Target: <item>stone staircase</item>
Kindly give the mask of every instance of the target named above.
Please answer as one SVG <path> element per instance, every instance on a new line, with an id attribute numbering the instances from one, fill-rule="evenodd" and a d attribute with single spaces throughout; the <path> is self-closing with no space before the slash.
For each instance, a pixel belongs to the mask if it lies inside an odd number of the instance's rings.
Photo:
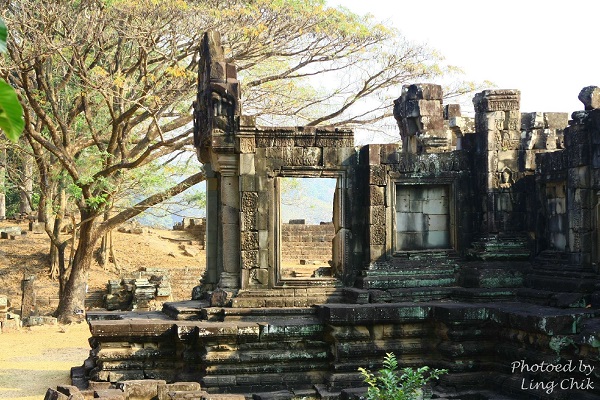
<path id="1" fill-rule="evenodd" d="M 397 253 L 392 260 L 372 263 L 367 270 L 362 271 L 362 275 L 357 278 L 355 287 L 370 290 L 383 290 L 387 293 L 375 293 L 373 301 L 400 301 L 410 298 L 417 300 L 434 300 L 448 297 L 451 287 L 456 287 L 456 273 L 458 269 L 457 256 L 453 251 L 436 251 L 434 252 L 411 252 Z"/>
<path id="2" fill-rule="evenodd" d="M 524 287 L 517 291 L 518 299 L 527 302 L 563 308 L 574 307 L 584 307 L 592 303 L 593 294 L 597 291 L 596 284 L 599 275 L 590 268 L 570 263 L 567 253 L 547 250 L 538 255 L 527 272 L 524 282 Z"/>

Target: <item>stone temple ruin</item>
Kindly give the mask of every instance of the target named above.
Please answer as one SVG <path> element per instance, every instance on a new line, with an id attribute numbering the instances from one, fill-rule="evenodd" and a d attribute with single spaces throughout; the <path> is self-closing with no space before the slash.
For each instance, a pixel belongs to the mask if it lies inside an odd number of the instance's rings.
<path id="1" fill-rule="evenodd" d="M 145 384 L 157 398 L 346 399 L 366 391 L 357 367 L 378 368 L 386 352 L 394 352 L 403 366 L 428 366 L 449 369 L 433 390 L 440 399 L 600 399 L 600 292 L 598 266 L 600 259 L 600 88 L 588 87 L 579 95 L 586 108 L 569 116 L 564 113 L 521 113 L 519 90 L 486 90 L 474 96 L 475 120 L 461 116 L 457 105 L 443 105 L 441 87 L 431 84 L 406 85 L 393 107 L 403 143 L 354 147 L 352 130 L 326 127 L 261 127 L 241 113 L 239 86 L 235 67 L 225 62 L 217 33 L 207 33 L 203 39 L 195 117 L 195 144 L 207 175 L 206 272 L 191 301 L 164 304 L 162 312 L 90 312 L 87 316 L 92 334 L 90 358 L 81 367 L 73 369 L 73 383 L 82 388 L 115 387 L 125 388 Z M 285 222 L 280 219 L 280 181 L 287 177 L 336 179 L 329 273 L 317 276 L 291 276 L 282 272 Z"/>

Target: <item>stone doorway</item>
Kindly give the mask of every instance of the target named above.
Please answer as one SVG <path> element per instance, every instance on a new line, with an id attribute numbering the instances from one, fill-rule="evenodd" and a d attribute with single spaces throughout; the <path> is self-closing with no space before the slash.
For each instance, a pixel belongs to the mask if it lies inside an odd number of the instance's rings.
<path id="1" fill-rule="evenodd" d="M 343 209 L 342 198 L 339 194 L 343 180 L 339 173 L 335 172 L 317 176 L 306 176 L 301 173 L 276 178 L 277 212 L 276 216 L 277 240 L 277 280 L 280 285 L 297 285 L 333 282 L 337 280 L 336 266 L 340 266 L 343 260 L 338 260 L 334 247 L 336 232 L 342 224 Z"/>

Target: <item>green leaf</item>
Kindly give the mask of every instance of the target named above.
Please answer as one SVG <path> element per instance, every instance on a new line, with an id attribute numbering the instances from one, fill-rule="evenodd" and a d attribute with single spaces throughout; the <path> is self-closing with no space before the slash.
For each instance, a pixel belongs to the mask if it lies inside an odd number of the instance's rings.
<path id="1" fill-rule="evenodd" d="M 7 28 L 3 20 L 0 17 L 0 52 L 5 52 L 7 48 L 6 46 L 7 36 Z"/>
<path id="2" fill-rule="evenodd" d="M 17 141 L 24 128 L 23 111 L 22 107 L 13 88 L 8 83 L 2 79 L 0 79 L 0 128 L 5 134 L 7 138 L 14 142 Z"/>

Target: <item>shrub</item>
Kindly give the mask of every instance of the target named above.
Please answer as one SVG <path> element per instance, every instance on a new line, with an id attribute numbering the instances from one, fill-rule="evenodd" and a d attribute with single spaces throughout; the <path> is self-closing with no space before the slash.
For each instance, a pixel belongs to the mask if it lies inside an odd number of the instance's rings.
<path id="1" fill-rule="evenodd" d="M 376 374 L 374 374 L 364 368 L 359 368 L 364 380 L 368 385 L 367 400 L 417 400 L 424 399 L 423 388 L 429 381 L 437 379 L 448 371 L 444 369 L 431 369 L 426 366 L 415 369 L 409 367 L 407 368 L 399 369 L 397 360 L 393 353 L 387 353 L 384 359 L 383 368 Z"/>

